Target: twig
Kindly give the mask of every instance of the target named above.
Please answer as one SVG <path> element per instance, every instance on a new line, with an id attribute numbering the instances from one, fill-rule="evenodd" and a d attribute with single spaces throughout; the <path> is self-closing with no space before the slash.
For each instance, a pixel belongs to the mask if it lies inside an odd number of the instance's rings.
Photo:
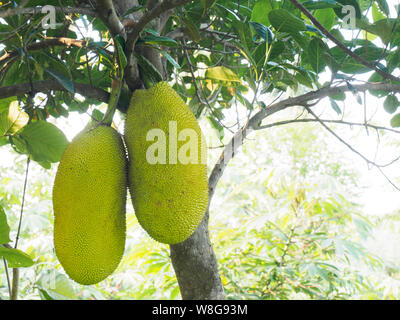
<path id="1" fill-rule="evenodd" d="M 28 157 L 27 160 L 26 170 L 25 174 L 25 178 L 24 182 L 22 200 L 20 213 L 18 226 L 16 238 L 14 248 L 17 248 L 19 239 L 22 221 L 24 206 L 26 191 L 27 182 L 28 178 L 29 167 L 30 161 L 30 157 Z"/>
<path id="2" fill-rule="evenodd" d="M 321 119 L 319 120 L 325 123 L 331 123 L 347 125 L 352 126 L 366 126 L 373 129 L 378 130 L 384 130 L 400 134 L 400 130 L 398 130 L 386 127 L 374 125 L 367 123 L 361 123 L 351 122 L 340 120 L 335 120 Z M 308 119 L 297 119 L 281 121 L 257 127 L 255 130 L 259 130 L 282 125 L 293 123 L 317 122 L 319 121 L 316 119 L 310 119 L 306 118 Z"/>
<path id="3" fill-rule="evenodd" d="M 366 161 L 368 165 L 371 165 L 377 168 L 383 175 L 389 183 L 399 191 L 400 191 L 400 188 L 398 187 L 383 173 L 382 168 L 389 165 L 394 162 L 392 161 L 391 163 L 384 165 L 380 165 L 375 162 L 370 160 L 354 148 L 348 143 L 345 141 L 337 134 L 323 122 L 318 118 L 318 117 L 308 106 L 304 105 L 304 107 L 322 126 L 336 138 L 353 152 Z"/>
<path id="4" fill-rule="evenodd" d="M 80 48 L 84 48 L 84 47 L 96 49 L 96 46 L 86 45 L 89 43 L 85 40 L 79 40 L 68 38 L 62 37 L 58 38 L 48 37 L 42 41 L 33 43 L 27 46 L 26 48 L 28 51 L 39 50 L 52 46 L 67 46 L 65 47 L 74 46 Z M 4 55 L 0 57 L 0 63 L 4 64 L 9 60 L 16 57 L 20 54 L 18 50 L 14 50 L 5 53 Z M 111 52 L 108 53 L 112 54 Z"/>
<path id="5" fill-rule="evenodd" d="M 251 117 L 246 125 L 234 135 L 229 143 L 225 147 L 213 169 L 209 177 L 209 194 L 211 199 L 214 193 L 217 184 L 231 158 L 234 157 L 236 150 L 241 146 L 244 139 L 247 135 L 249 130 L 257 130 L 261 125 L 262 120 L 273 114 L 292 106 L 302 106 L 307 105 L 308 102 L 324 98 L 336 94 L 351 91 L 347 86 L 339 86 L 337 87 L 326 87 L 292 98 L 288 98 L 271 105 L 268 107 L 261 110 Z M 400 85 L 398 85 L 387 83 L 365 83 L 358 85 L 354 85 L 353 88 L 358 91 L 375 90 L 382 90 L 392 92 L 400 92 Z"/>
<path id="6" fill-rule="evenodd" d="M 121 34 L 126 40 L 126 35 L 124 27 L 117 14 L 113 4 L 112 0 L 97 0 L 96 3 L 96 10 L 98 14 L 101 18 L 105 24 L 114 36 Z"/>
<path id="7" fill-rule="evenodd" d="M 142 17 L 134 26 L 129 34 L 128 45 L 132 49 L 136 43 L 137 39 L 139 38 L 140 32 L 144 29 L 146 25 L 154 19 L 158 17 L 163 13 L 179 6 L 184 5 L 192 1 L 193 0 L 165 0 L 158 4 L 153 9 L 149 11 L 144 15 Z"/>
<path id="8" fill-rule="evenodd" d="M 9 275 L 7 262 L 5 258 L 3 256 L 3 261 L 5 269 L 6 276 L 8 288 L 9 294 L 10 299 L 11 299 L 12 293 L 11 283 Z"/>
<path id="9" fill-rule="evenodd" d="M 366 60 L 353 52 L 331 34 L 328 30 L 324 28 L 318 20 L 300 3 L 296 0 L 289 0 L 295 6 L 310 19 L 313 23 L 323 34 L 337 45 L 341 49 L 350 56 L 363 65 L 375 71 L 379 74 L 386 79 L 388 79 L 396 81 L 400 81 L 400 78 L 399 78 L 387 73 L 381 69 L 376 66 L 376 64 L 371 63 Z"/>

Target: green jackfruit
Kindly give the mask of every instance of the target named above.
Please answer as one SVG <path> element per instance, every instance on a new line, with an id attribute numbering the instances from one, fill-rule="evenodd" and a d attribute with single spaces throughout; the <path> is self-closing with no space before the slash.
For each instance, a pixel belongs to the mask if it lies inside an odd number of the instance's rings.
<path id="1" fill-rule="evenodd" d="M 126 236 L 125 212 L 127 185 L 127 162 L 125 150 L 120 136 L 114 129 L 102 125 L 91 129 L 87 129 L 76 136 L 66 149 L 58 168 L 53 189 L 53 205 L 55 218 L 54 225 L 54 242 L 56 254 L 66 273 L 76 282 L 87 285 L 96 283 L 104 279 L 116 269 L 123 255 Z"/>
<path id="2" fill-rule="evenodd" d="M 125 137 L 129 158 L 129 187 L 136 216 L 140 224 L 152 238 L 160 242 L 171 244 L 182 242 L 194 232 L 203 218 L 208 206 L 208 188 L 205 141 L 197 121 L 189 108 L 177 93 L 166 82 L 161 82 L 148 90 L 136 90 L 132 96 L 125 125 Z"/>

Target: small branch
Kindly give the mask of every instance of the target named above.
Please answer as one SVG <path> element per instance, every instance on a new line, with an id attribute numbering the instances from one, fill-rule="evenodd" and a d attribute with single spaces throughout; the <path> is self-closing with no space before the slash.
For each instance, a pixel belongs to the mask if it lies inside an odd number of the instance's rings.
<path id="1" fill-rule="evenodd" d="M 7 260 L 3 257 L 2 260 L 3 258 L 4 267 L 5 269 L 6 277 L 8 288 L 10 300 L 11 300 L 12 294 L 12 290 L 10 278 L 8 268 Z M 4 246 L 6 246 L 5 244 Z"/>
<path id="2" fill-rule="evenodd" d="M 120 34 L 126 39 L 126 35 L 124 27 L 117 14 L 113 4 L 112 0 L 97 0 L 96 3 L 96 10 L 98 14 L 111 32 L 113 36 Z"/>
<path id="3" fill-rule="evenodd" d="M 16 237 L 15 244 L 14 248 L 16 249 L 17 248 L 20 234 L 22 221 L 24 206 L 25 201 L 26 189 L 28 178 L 29 166 L 30 162 L 30 158 L 28 156 L 27 160 L 25 176 L 22 198 L 20 214 L 19 219 L 18 227 Z"/>
<path id="4" fill-rule="evenodd" d="M 246 125 L 234 135 L 229 143 L 225 147 L 211 173 L 209 177 L 209 188 L 210 202 L 214 193 L 216 186 L 224 171 L 228 163 L 234 156 L 237 150 L 242 144 L 250 129 L 251 130 L 257 130 L 261 125 L 262 120 L 271 115 L 292 106 L 306 106 L 309 102 L 340 93 L 351 91 L 347 85 L 346 86 L 332 87 L 326 87 L 292 98 L 287 98 L 259 111 L 249 119 Z M 382 90 L 392 92 L 400 92 L 400 85 L 398 85 L 387 83 L 364 83 L 366 84 L 354 85 L 352 89 L 363 92 L 367 90 Z"/>
<path id="5" fill-rule="evenodd" d="M 11 293 L 10 300 L 17 300 L 18 298 L 19 279 L 19 268 L 13 268 L 13 274 L 12 285 L 12 289 Z"/>
<path id="6" fill-rule="evenodd" d="M 8 270 L 7 262 L 5 258 L 3 256 L 3 260 L 5 268 L 7 281 L 9 293 L 10 300 L 17 300 L 18 294 L 19 273 L 19 269 L 17 268 L 13 268 L 13 276 L 12 283 L 11 283 Z M 4 247 L 7 248 L 11 249 L 12 247 L 8 244 L 3 244 Z"/>
<path id="7" fill-rule="evenodd" d="M 86 46 L 87 42 L 86 40 L 79 40 L 68 38 L 63 37 L 57 38 L 49 37 L 42 41 L 33 43 L 27 46 L 27 50 L 30 51 L 37 50 L 41 50 L 48 47 L 55 46 L 75 46 L 81 48 L 85 46 Z M 2 56 L 0 58 L 0 63 L 4 64 L 6 62 L 10 59 L 19 55 L 19 53 L 16 49 L 12 51 L 7 52 Z"/>
<path id="8" fill-rule="evenodd" d="M 310 19 L 313 23 L 323 34 L 337 45 L 341 49 L 350 56 L 363 65 L 375 71 L 379 74 L 386 79 L 388 79 L 396 81 L 400 81 L 400 78 L 399 78 L 387 73 L 376 66 L 376 64 L 369 62 L 360 56 L 354 53 L 349 49 L 342 43 L 331 34 L 328 30 L 324 28 L 318 20 L 300 3 L 296 0 L 289 0 L 295 6 Z"/>
<path id="9" fill-rule="evenodd" d="M 18 8 L 9 9 L 2 11 L 0 11 L 0 18 L 6 18 L 11 16 L 29 14 L 42 14 L 42 7 L 37 6 L 39 7 L 26 8 L 16 7 Z M 92 16 L 96 16 L 96 12 L 93 10 L 88 8 L 70 7 L 54 7 L 57 12 L 63 12 L 66 14 L 80 14 Z"/>
<path id="10" fill-rule="evenodd" d="M 165 0 L 157 5 L 151 10 L 146 13 L 134 26 L 129 34 L 129 40 L 128 38 L 129 48 L 133 48 L 141 32 L 149 22 L 158 17 L 162 14 L 167 11 L 186 4 L 193 0 Z"/>
<path id="11" fill-rule="evenodd" d="M 304 106 L 304 107 L 321 125 L 336 138 L 354 153 L 358 155 L 360 157 L 368 163 L 366 164 L 376 167 L 393 187 L 400 191 L 400 188 L 395 185 L 382 171 L 382 167 L 386 166 L 388 165 L 380 165 L 375 162 L 370 160 L 354 148 L 337 134 L 323 122 L 319 118 L 308 106 Z"/>
<path id="12" fill-rule="evenodd" d="M 377 130 L 383 130 L 393 132 L 399 134 L 400 134 L 400 130 L 398 130 L 386 127 L 374 125 L 369 124 L 364 122 L 362 123 L 350 122 L 342 120 L 335 120 L 321 119 L 319 120 L 325 123 L 331 123 L 347 125 L 352 126 L 361 126 L 371 128 Z M 282 121 L 260 126 L 255 129 L 258 130 L 265 129 L 269 128 L 282 125 L 293 123 L 320 122 L 316 119 L 310 119 L 306 118 L 308 119 L 297 119 Z"/>

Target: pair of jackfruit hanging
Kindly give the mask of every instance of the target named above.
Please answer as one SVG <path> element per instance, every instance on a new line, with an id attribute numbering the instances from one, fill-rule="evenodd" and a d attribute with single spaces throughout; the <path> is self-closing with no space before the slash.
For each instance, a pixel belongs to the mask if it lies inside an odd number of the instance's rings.
<path id="1" fill-rule="evenodd" d="M 161 82 L 149 89 L 135 91 L 128 109 L 124 135 L 129 159 L 128 163 L 123 142 L 119 134 L 111 127 L 102 125 L 82 132 L 69 144 L 58 167 L 53 190 L 53 202 L 55 218 L 54 227 L 54 242 L 56 254 L 65 271 L 75 281 L 82 284 L 94 284 L 104 279 L 116 269 L 123 256 L 126 236 L 125 210 L 127 189 L 129 189 L 136 216 L 140 224 L 152 238 L 162 243 L 175 244 L 183 241 L 192 235 L 202 220 L 208 204 L 208 190 L 205 141 L 195 117 L 180 96 L 165 82 Z"/>

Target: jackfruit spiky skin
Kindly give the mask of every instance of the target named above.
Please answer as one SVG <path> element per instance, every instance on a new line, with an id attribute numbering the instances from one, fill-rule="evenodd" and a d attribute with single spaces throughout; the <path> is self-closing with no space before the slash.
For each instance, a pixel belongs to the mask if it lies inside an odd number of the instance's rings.
<path id="1" fill-rule="evenodd" d="M 125 125 L 125 141 L 127 146 L 129 159 L 129 187 L 136 216 L 141 225 L 153 239 L 163 243 L 172 244 L 178 243 L 183 241 L 193 234 L 203 218 L 208 206 L 208 186 L 206 161 L 199 160 L 197 164 L 193 163 L 183 164 L 177 160 L 175 164 L 168 162 L 169 146 L 169 121 L 176 121 L 178 134 L 183 129 L 193 129 L 199 138 L 198 149 L 199 156 L 203 153 L 203 159 L 206 159 L 206 148 L 204 139 L 197 121 L 190 109 L 176 92 L 166 82 L 161 82 L 146 90 L 136 90 L 132 96 Z M 149 163 L 146 158 L 146 151 L 155 141 L 146 141 L 146 134 L 153 129 L 161 129 L 166 135 L 166 148 L 167 160 L 166 164 L 159 163 L 153 164 Z M 186 141 L 177 141 L 178 150 Z"/>
<path id="2" fill-rule="evenodd" d="M 97 283 L 104 279 L 116 269 L 122 257 L 125 245 L 126 233 L 125 213 L 127 184 L 127 162 L 125 150 L 120 135 L 113 129 L 106 126 L 98 126 L 78 134 L 65 151 L 58 167 L 53 189 L 53 205 L 55 218 L 54 225 L 54 242 L 56 254 L 66 273 L 76 282 L 86 285 Z"/>

